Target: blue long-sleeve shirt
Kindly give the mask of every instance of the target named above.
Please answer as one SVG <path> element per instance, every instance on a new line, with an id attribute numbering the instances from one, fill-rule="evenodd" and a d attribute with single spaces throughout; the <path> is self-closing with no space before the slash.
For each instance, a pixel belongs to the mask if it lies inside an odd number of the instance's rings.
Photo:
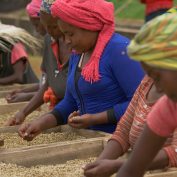
<path id="1" fill-rule="evenodd" d="M 99 68 L 99 72 L 101 76 L 100 80 L 95 83 L 90 83 L 84 80 L 84 78 L 80 75 L 77 80 L 76 76 L 78 71 L 78 64 L 80 59 L 80 55 L 74 54 L 71 56 L 69 70 L 68 74 L 67 87 L 64 99 L 54 108 L 54 112 L 57 112 L 57 115 L 61 115 L 58 118 L 62 119 L 66 125 L 69 114 L 75 111 L 79 110 L 80 114 L 82 115 L 87 113 L 91 114 L 103 112 L 112 109 L 114 110 L 114 114 L 118 122 L 125 111 L 136 89 L 143 77 L 144 73 L 141 68 L 140 64 L 129 59 L 126 50 L 129 40 L 119 34 L 114 34 L 107 45 L 104 51 L 100 60 Z M 111 133 L 115 130 L 116 124 L 108 124 L 100 125 L 96 125 L 92 127 L 89 127 L 90 129 L 99 130 Z"/>

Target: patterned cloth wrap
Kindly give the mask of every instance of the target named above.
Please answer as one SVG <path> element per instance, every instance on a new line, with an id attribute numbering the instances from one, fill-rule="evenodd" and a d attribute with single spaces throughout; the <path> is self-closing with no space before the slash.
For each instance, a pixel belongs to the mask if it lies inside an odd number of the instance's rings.
<path id="1" fill-rule="evenodd" d="M 33 18 L 39 18 L 40 7 L 41 5 L 42 0 L 33 0 L 27 5 L 26 10 L 29 16 Z"/>
<path id="2" fill-rule="evenodd" d="M 165 69 L 176 70 L 177 68 L 177 17 L 176 13 L 166 13 L 154 19 L 148 23 L 143 26 L 142 28 L 132 41 L 128 47 L 128 52 L 129 56 L 135 60 L 142 62 L 144 62 L 149 65 L 159 68 Z"/>
<path id="3" fill-rule="evenodd" d="M 55 0 L 42 0 L 41 7 L 40 6 L 40 11 L 44 12 L 48 14 L 51 14 L 51 6 Z"/>
<path id="4" fill-rule="evenodd" d="M 56 96 L 51 87 L 48 87 L 48 90 L 45 91 L 43 98 L 44 102 L 46 103 L 50 102 L 49 109 L 53 109 L 58 102 L 58 100 Z"/>
<path id="5" fill-rule="evenodd" d="M 51 11 L 53 16 L 58 18 L 66 22 L 67 23 L 72 25 L 86 30 L 99 32 L 97 42 L 90 58 L 88 62 L 83 68 L 81 73 L 85 80 L 91 83 L 99 81 L 101 76 L 100 77 L 99 70 L 99 62 L 103 52 L 107 44 L 111 38 L 114 33 L 115 28 L 114 19 L 114 7 L 112 3 L 102 0 L 57 0 L 52 4 Z"/>

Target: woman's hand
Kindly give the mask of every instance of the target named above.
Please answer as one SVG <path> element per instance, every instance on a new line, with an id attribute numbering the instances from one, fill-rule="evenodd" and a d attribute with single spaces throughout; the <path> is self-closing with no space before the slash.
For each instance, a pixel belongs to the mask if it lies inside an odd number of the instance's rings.
<path id="1" fill-rule="evenodd" d="M 85 177 L 110 177 L 110 176 L 118 171 L 122 164 L 120 160 L 120 162 L 117 160 L 111 160 L 106 159 L 102 160 L 99 160 L 95 162 L 88 164 L 82 169 L 84 169 L 84 173 Z"/>
<path id="2" fill-rule="evenodd" d="M 14 117 L 10 118 L 9 120 L 5 122 L 5 126 L 12 126 L 21 124 L 25 119 L 26 116 L 25 115 L 23 112 L 24 111 L 20 111 L 16 113 Z"/>
<path id="3" fill-rule="evenodd" d="M 24 140 L 31 141 L 39 134 L 40 134 L 42 130 L 40 125 L 40 121 L 34 120 L 36 121 L 34 121 L 30 123 L 26 123 L 22 124 L 18 130 L 19 136 L 23 138 Z"/>
<path id="4" fill-rule="evenodd" d="M 68 119 L 68 123 L 71 127 L 80 129 L 83 128 L 88 128 L 88 127 L 93 125 L 93 116 L 90 114 L 85 114 L 81 116 L 80 117 L 78 112 L 74 112 L 72 113 L 71 113 Z"/>

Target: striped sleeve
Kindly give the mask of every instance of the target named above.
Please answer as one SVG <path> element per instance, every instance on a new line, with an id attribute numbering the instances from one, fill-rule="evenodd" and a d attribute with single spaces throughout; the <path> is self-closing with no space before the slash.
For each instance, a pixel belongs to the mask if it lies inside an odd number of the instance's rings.
<path id="1" fill-rule="evenodd" d="M 113 140 L 115 140 L 119 142 L 122 147 L 124 153 L 125 152 L 129 149 L 130 146 L 129 141 L 129 136 L 130 130 L 132 126 L 134 115 L 134 111 L 137 104 L 137 103 L 139 88 L 138 88 L 133 97 L 132 100 L 129 105 L 125 113 L 122 117 L 118 124 L 116 129 L 112 137 L 110 138 Z"/>
<path id="2" fill-rule="evenodd" d="M 167 154 L 169 159 L 169 167 L 177 167 L 177 128 L 173 134 L 172 141 L 171 139 L 170 145 L 167 146 L 163 148 Z"/>

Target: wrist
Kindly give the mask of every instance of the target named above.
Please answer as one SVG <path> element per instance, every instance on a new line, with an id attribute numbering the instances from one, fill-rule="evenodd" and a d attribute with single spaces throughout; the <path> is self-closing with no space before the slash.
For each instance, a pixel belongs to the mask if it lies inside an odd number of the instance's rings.
<path id="1" fill-rule="evenodd" d="M 90 114 L 92 125 L 107 124 L 108 123 L 107 118 L 107 112 L 106 111 L 104 112 L 94 114 Z"/>
<path id="2" fill-rule="evenodd" d="M 40 128 L 42 131 L 47 129 L 52 128 L 56 126 L 57 126 L 57 122 L 55 116 L 51 114 L 48 114 L 48 113 L 44 115 L 38 119 L 37 118 L 37 123 L 40 127 Z"/>
<path id="3" fill-rule="evenodd" d="M 123 160 L 118 159 L 114 160 L 113 166 L 114 172 L 117 172 L 121 167 L 124 163 L 124 160 Z"/>

